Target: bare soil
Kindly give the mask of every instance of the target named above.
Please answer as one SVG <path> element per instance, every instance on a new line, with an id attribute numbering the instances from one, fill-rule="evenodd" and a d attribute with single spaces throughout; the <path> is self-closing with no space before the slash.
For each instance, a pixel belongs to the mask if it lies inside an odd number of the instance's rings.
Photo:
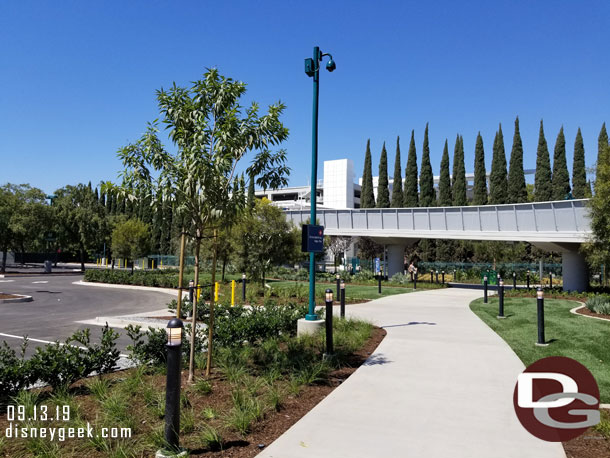
<path id="1" fill-rule="evenodd" d="M 610 320 L 610 315 L 593 312 L 586 307 L 583 307 L 583 308 L 576 310 L 576 313 L 583 315 L 599 318 L 602 318 Z"/>

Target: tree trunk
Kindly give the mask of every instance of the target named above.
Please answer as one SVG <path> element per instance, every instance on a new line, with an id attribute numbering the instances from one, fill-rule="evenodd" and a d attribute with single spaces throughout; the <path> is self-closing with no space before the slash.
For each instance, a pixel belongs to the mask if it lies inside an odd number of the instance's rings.
<path id="1" fill-rule="evenodd" d="M 222 273 L 222 280 L 224 283 L 225 279 L 225 275 L 227 259 L 226 254 L 223 258 Z"/>
<path id="2" fill-rule="evenodd" d="M 192 318 L 191 325 L 192 323 L 191 335 L 190 350 L 188 383 L 194 383 L 194 365 L 195 363 L 194 359 L 195 351 L 196 331 L 197 309 L 197 294 L 195 294 L 192 309 Z M 195 288 L 198 288 L 199 282 L 199 265 L 200 257 L 201 237 L 201 233 L 198 229 L 196 232 L 195 249 L 195 270 L 194 274 L 195 280 Z"/>
<path id="3" fill-rule="evenodd" d="M 5 273 L 6 269 L 7 253 L 8 247 L 4 247 L 3 249 L 2 262 L 0 269 L 0 272 Z"/>
<path id="4" fill-rule="evenodd" d="M 84 248 L 81 243 L 80 248 L 80 255 L 81 271 L 85 272 L 84 253 Z"/>
<path id="5" fill-rule="evenodd" d="M 208 334 L 207 362 L 206 367 L 206 377 L 209 377 L 211 369 L 212 363 L 213 341 L 214 313 L 215 296 L 212 292 L 210 303 L 210 312 Z M 214 229 L 214 246 L 212 268 L 212 276 L 211 281 L 213 290 L 215 287 L 216 277 L 217 255 L 217 229 Z"/>

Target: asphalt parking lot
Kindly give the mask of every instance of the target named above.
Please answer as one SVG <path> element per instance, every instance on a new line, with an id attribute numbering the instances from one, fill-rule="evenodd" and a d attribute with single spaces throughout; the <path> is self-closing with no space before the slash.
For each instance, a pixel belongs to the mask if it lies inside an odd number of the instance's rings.
<path id="1" fill-rule="evenodd" d="M 0 304 L 1 315 L 0 324 L 0 341 L 4 340 L 13 348 L 17 349 L 21 345 L 22 337 L 26 335 L 31 339 L 28 353 L 37 346 L 57 340 L 63 341 L 76 331 L 87 327 L 91 329 L 92 342 L 100 341 L 101 327 L 82 324 L 77 321 L 91 320 L 101 316 L 118 316 L 160 310 L 172 299 L 170 295 L 156 292 L 77 285 L 73 283 L 82 281 L 83 275 L 56 275 L 50 274 L 37 276 L 31 275 L 17 275 L 0 278 L 0 292 L 28 295 L 34 297 L 32 302 Z M 131 341 L 122 329 L 116 328 L 120 335 L 118 345 L 122 353 Z"/>

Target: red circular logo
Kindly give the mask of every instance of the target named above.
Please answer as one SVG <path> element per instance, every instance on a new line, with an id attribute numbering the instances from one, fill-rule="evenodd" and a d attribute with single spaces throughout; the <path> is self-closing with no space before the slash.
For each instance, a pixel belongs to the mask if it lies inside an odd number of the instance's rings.
<path id="1" fill-rule="evenodd" d="M 530 365 L 519 375 L 513 396 L 514 407 L 519 421 L 531 434 L 545 441 L 556 442 L 566 441 L 577 437 L 600 421 L 599 406 L 599 389 L 594 377 L 586 367 L 571 358 L 554 356 L 541 359 Z"/>

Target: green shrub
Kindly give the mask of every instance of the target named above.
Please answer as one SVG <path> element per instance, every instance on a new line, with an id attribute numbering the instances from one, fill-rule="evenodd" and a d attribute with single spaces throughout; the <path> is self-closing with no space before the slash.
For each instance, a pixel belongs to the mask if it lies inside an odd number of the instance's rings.
<path id="1" fill-rule="evenodd" d="M 27 338 L 24 338 L 21 347 L 20 355 L 18 356 L 16 351 L 10 347 L 4 340 L 0 346 L 0 403 L 4 402 L 11 396 L 12 396 L 36 382 L 38 375 L 33 366 L 30 360 L 25 359 L 25 354 L 28 344 Z"/>
<path id="2" fill-rule="evenodd" d="M 603 295 L 597 295 L 589 298 L 586 302 L 586 307 L 591 311 L 595 313 L 604 314 L 610 314 L 610 297 Z"/>

